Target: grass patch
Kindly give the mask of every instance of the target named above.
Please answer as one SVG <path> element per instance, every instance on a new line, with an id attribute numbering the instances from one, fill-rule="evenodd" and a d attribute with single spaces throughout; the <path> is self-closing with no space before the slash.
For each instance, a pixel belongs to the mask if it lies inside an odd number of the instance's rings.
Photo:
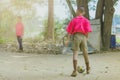
<path id="1" fill-rule="evenodd" d="M 116 38 L 116 42 L 119 43 L 120 43 L 120 38 Z"/>
<path id="2" fill-rule="evenodd" d="M 5 43 L 5 40 L 1 38 L 0 39 L 0 44 Z"/>

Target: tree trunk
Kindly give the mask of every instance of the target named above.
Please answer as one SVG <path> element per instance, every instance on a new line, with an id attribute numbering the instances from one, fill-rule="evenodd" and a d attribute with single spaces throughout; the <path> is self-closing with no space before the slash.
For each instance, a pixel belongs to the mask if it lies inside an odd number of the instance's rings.
<path id="1" fill-rule="evenodd" d="M 76 0 L 77 6 L 78 7 L 83 6 L 85 9 L 85 13 L 86 11 L 85 17 L 89 19 L 89 13 L 88 4 L 88 0 Z M 70 0 L 66 0 L 67 3 L 69 7 L 70 11 L 74 18 L 76 16 L 75 11 L 73 8 L 73 7 Z"/>
<path id="2" fill-rule="evenodd" d="M 76 15 L 75 10 L 73 8 L 70 0 L 66 0 L 67 3 L 71 13 L 73 16 L 74 18 Z"/>
<path id="3" fill-rule="evenodd" d="M 114 4 L 113 0 L 105 0 L 105 6 L 104 19 L 103 29 L 103 33 L 102 37 L 103 45 L 104 50 L 109 50 L 110 46 L 110 41 L 111 33 L 112 23 L 114 11 L 114 6 L 113 8 Z"/>
<path id="4" fill-rule="evenodd" d="M 113 8 L 114 4 L 114 1 L 112 0 L 98 0 L 97 8 L 96 13 L 96 17 L 94 18 L 99 19 L 100 19 L 101 23 L 101 30 L 102 44 L 102 49 L 105 50 L 109 50 L 110 46 L 110 42 L 111 32 L 112 26 L 112 22 L 114 11 L 114 6 Z"/>
<path id="5" fill-rule="evenodd" d="M 88 4 L 88 0 L 76 0 L 77 6 L 78 7 L 83 6 L 85 9 L 85 13 L 86 11 L 85 17 L 89 19 L 89 13 Z"/>
<path id="6" fill-rule="evenodd" d="M 96 11 L 95 19 L 100 19 L 101 27 L 101 39 L 103 35 L 103 28 L 104 20 L 103 22 L 104 12 L 104 0 L 98 0 Z M 103 46 L 101 43 L 101 49 Z M 101 41 L 102 42 L 102 38 Z"/>
<path id="7" fill-rule="evenodd" d="M 54 0 L 48 0 L 48 22 L 47 35 L 47 40 L 54 40 L 54 5 L 53 7 L 54 3 Z"/>
<path id="8" fill-rule="evenodd" d="M 104 0 L 98 0 L 96 12 L 95 19 L 101 19 L 103 17 L 104 7 Z"/>

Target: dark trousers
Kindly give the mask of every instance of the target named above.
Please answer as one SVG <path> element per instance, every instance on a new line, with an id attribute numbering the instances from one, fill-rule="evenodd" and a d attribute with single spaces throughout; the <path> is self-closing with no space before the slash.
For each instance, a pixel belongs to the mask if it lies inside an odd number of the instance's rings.
<path id="1" fill-rule="evenodd" d="M 22 41 L 22 37 L 21 36 L 17 36 L 18 43 L 19 47 L 19 50 L 23 50 Z"/>

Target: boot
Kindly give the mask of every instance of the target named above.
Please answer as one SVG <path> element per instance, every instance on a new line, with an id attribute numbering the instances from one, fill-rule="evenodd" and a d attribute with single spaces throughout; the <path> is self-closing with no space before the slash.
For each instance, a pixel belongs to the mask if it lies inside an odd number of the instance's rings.
<path id="1" fill-rule="evenodd" d="M 89 74 L 90 73 L 90 69 L 89 62 L 87 62 L 86 65 L 86 73 Z"/>
<path id="2" fill-rule="evenodd" d="M 73 60 L 73 64 L 74 70 L 71 75 L 72 77 L 76 77 L 77 75 L 77 60 Z"/>

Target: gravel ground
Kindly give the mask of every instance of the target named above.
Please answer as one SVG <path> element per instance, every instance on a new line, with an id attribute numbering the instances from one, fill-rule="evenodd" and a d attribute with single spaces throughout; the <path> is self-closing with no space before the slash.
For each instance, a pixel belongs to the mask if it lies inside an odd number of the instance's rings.
<path id="1" fill-rule="evenodd" d="M 119 77 L 120 71 L 120 52 L 109 52 L 105 53 L 91 54 L 89 55 L 91 67 L 91 73 L 87 75 L 85 73 L 79 74 L 75 78 L 71 77 L 70 76 L 71 73 L 73 69 L 72 66 L 72 54 L 61 54 L 57 55 L 47 54 L 34 54 L 18 53 L 4 52 L 0 52 L 0 80 L 120 80 L 120 75 Z M 84 64 L 84 60 L 82 55 L 79 55 L 79 62 L 78 62 L 80 66 L 85 66 Z"/>

